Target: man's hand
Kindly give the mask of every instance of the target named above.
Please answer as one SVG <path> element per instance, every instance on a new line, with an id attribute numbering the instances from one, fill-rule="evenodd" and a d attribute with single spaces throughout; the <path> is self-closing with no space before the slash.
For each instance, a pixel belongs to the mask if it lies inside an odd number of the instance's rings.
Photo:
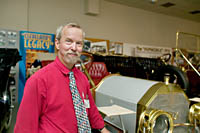
<path id="1" fill-rule="evenodd" d="M 109 133 L 111 132 L 104 127 L 101 131 L 101 133 Z"/>

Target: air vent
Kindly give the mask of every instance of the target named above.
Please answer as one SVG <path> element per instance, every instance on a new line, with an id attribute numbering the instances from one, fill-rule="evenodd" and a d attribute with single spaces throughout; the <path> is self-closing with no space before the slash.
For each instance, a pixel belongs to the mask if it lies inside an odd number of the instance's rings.
<path id="1" fill-rule="evenodd" d="M 192 14 L 199 14 L 200 12 L 200 10 L 195 10 L 188 13 Z"/>
<path id="2" fill-rule="evenodd" d="M 168 2 L 161 5 L 162 6 L 167 8 L 175 5 L 174 3 Z"/>

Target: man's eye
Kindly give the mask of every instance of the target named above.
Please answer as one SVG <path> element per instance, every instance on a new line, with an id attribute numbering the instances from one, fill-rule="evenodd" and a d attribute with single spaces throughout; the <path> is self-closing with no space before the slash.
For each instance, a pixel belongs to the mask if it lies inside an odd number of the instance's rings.
<path id="1" fill-rule="evenodd" d="M 84 45 L 83 44 L 82 42 L 77 42 L 76 44 L 80 46 Z"/>
<path id="2" fill-rule="evenodd" d="M 72 43 L 72 41 L 70 40 L 66 40 L 66 43 Z"/>

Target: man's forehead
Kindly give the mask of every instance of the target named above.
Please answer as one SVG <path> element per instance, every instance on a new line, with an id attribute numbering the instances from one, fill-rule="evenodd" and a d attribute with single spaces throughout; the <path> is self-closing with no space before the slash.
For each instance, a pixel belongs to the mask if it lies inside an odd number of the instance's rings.
<path id="1" fill-rule="evenodd" d="M 74 27 L 69 27 L 66 29 L 65 30 L 65 26 L 62 31 L 62 33 L 61 38 L 65 39 L 69 39 L 74 40 L 74 39 L 78 41 L 83 41 L 84 38 L 82 29 Z M 75 28 L 81 31 L 81 34 L 78 33 L 78 35 L 76 31 L 70 31 L 68 30 L 72 28 Z"/>
<path id="2" fill-rule="evenodd" d="M 68 25 L 67 25 L 63 27 L 63 30 L 66 29 L 64 30 L 73 28 L 77 29 L 82 30 L 80 27 L 76 27 Z"/>

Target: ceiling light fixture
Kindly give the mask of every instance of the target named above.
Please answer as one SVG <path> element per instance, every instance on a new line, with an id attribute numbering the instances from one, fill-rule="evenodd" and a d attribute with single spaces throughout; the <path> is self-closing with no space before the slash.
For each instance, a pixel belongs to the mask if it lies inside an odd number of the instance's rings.
<path id="1" fill-rule="evenodd" d="M 153 3 L 155 3 L 159 0 L 150 0 L 152 4 Z"/>

